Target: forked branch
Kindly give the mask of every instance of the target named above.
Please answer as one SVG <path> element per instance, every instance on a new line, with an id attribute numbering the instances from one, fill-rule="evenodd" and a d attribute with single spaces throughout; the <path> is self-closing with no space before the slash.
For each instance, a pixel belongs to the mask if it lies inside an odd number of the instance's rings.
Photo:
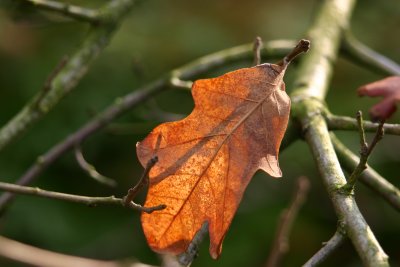
<path id="1" fill-rule="evenodd" d="M 347 184 L 342 187 L 343 192 L 349 193 L 353 191 L 355 184 L 358 178 L 361 174 L 367 167 L 367 162 L 370 155 L 372 151 L 376 145 L 382 138 L 384 133 L 383 128 L 384 122 L 380 123 L 376 133 L 370 145 L 366 142 L 362 115 L 361 111 L 358 111 L 356 118 L 358 123 L 360 138 L 360 159 L 359 163 L 352 173 L 348 179 Z"/>

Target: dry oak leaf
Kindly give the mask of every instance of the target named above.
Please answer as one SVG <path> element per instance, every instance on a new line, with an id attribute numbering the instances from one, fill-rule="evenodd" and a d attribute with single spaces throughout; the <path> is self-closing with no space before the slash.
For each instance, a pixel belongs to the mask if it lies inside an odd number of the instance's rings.
<path id="1" fill-rule="evenodd" d="M 360 96 L 368 96 L 373 97 L 380 96 L 384 98 L 377 104 L 370 108 L 369 112 L 372 120 L 385 120 L 392 116 L 397 109 L 396 104 L 400 102 L 400 76 L 393 76 L 361 86 L 357 91 Z"/>
<path id="2" fill-rule="evenodd" d="M 260 169 L 275 177 L 281 176 L 278 160 L 279 147 L 287 126 L 290 108 L 290 99 L 286 93 L 283 78 L 287 65 L 297 55 L 308 50 L 310 41 L 301 40 L 291 53 L 282 60 L 280 64 L 264 64 L 249 68 L 240 69 L 215 78 L 194 81 L 192 92 L 195 103 L 194 109 L 190 115 L 181 121 L 160 124 L 141 142 L 137 144 L 137 156 L 144 167 L 153 156 L 158 155 L 158 162 L 149 172 L 149 189 L 145 205 L 150 206 L 166 204 L 166 209 L 148 214 L 143 213 L 141 219 L 144 232 L 150 247 L 155 251 L 161 253 L 181 254 L 187 249 L 192 239 L 206 221 L 208 222 L 210 241 L 210 254 L 215 259 L 220 255 L 224 238 L 243 195 L 245 189 L 255 172 Z"/>

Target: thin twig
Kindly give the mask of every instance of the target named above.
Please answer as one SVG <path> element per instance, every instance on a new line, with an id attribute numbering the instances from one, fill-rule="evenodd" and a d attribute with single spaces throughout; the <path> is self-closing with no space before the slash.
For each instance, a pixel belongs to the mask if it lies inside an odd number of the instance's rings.
<path id="1" fill-rule="evenodd" d="M 45 96 L 51 89 L 53 80 L 57 75 L 64 67 L 68 60 L 68 56 L 64 56 L 47 78 L 45 82 L 41 91 L 33 104 L 33 108 L 39 108 L 39 105 L 42 100 Z"/>
<path id="2" fill-rule="evenodd" d="M 56 1 L 48 0 L 24 0 L 24 1 L 33 5 L 36 7 L 46 10 L 53 11 L 68 17 L 86 22 L 95 23 L 99 22 L 99 17 L 97 11 L 82 7 Z"/>
<path id="3" fill-rule="evenodd" d="M 185 81 L 180 79 L 179 77 L 173 76 L 170 80 L 170 85 L 175 88 L 180 89 L 190 90 L 192 88 L 193 82 L 189 81 Z"/>
<path id="4" fill-rule="evenodd" d="M 43 249 L 22 243 L 2 236 L 0 236 L 0 256 L 13 261 L 29 265 L 30 266 L 57 267 L 73 267 L 71 266 L 81 267 L 154 267 L 149 265 L 138 262 L 114 261 L 105 261 L 80 257 L 63 254 Z"/>
<path id="5" fill-rule="evenodd" d="M 195 235 L 192 240 L 187 249 L 185 252 L 177 256 L 178 262 L 183 266 L 190 266 L 190 265 L 198 255 L 199 247 L 209 230 L 208 226 L 209 228 L 208 222 L 205 222 L 200 229 Z"/>
<path id="6" fill-rule="evenodd" d="M 117 185 L 116 181 L 104 176 L 98 172 L 94 166 L 86 161 L 83 155 L 82 150 L 80 145 L 76 145 L 78 146 L 75 146 L 75 156 L 76 160 L 82 169 L 91 177 L 95 180 L 100 183 L 111 187 L 115 187 Z"/>
<path id="7" fill-rule="evenodd" d="M 330 240 L 325 243 L 324 243 L 323 247 L 306 262 L 303 266 L 304 267 L 312 267 L 317 266 L 322 263 L 335 251 L 343 244 L 346 239 L 346 237 L 344 233 L 343 234 L 343 229 L 338 229 L 335 233 L 330 239 Z"/>
<path id="8" fill-rule="evenodd" d="M 162 204 L 152 207 L 144 207 L 131 201 L 127 206 L 123 199 L 112 196 L 106 197 L 93 197 L 77 195 L 63 193 L 51 191 L 44 190 L 36 187 L 30 187 L 17 185 L 8 183 L 0 182 L 0 189 L 2 190 L 19 194 L 32 195 L 48 198 L 83 204 L 93 207 L 100 205 L 114 205 L 125 206 L 135 210 L 144 212 L 149 213 L 159 210 L 165 209 L 166 205 Z"/>
<path id="9" fill-rule="evenodd" d="M 384 199 L 394 208 L 398 211 L 400 211 L 400 190 L 395 186 L 389 182 L 373 169 L 369 166 L 364 172 L 362 172 L 359 178 L 361 182 L 368 186 L 372 190 L 378 194 Z M 332 132 L 331 134 L 331 139 L 339 159 L 341 165 L 344 169 L 350 173 L 354 170 L 359 163 L 360 159 L 342 143 L 337 138 Z"/>
<path id="10" fill-rule="evenodd" d="M 287 65 L 291 62 L 299 55 L 302 53 L 306 53 L 310 48 L 310 41 L 305 39 L 303 39 L 298 42 L 298 43 L 289 54 L 288 54 L 279 62 L 277 64 L 282 66 Z"/>
<path id="11" fill-rule="evenodd" d="M 356 39 L 350 31 L 347 31 L 343 36 L 342 45 L 341 49 L 342 49 L 343 54 L 350 58 L 351 61 L 357 63 L 361 66 L 365 68 L 365 67 L 386 75 L 400 75 L 400 65 L 388 58 L 382 55 L 371 49 Z"/>
<path id="12" fill-rule="evenodd" d="M 289 236 L 294 222 L 301 207 L 306 199 L 307 195 L 310 185 L 308 178 L 304 176 L 300 176 L 297 181 L 297 185 L 293 197 L 292 201 L 289 207 L 282 212 L 279 219 L 276 233 L 268 259 L 265 266 L 268 267 L 274 267 L 278 266 L 281 259 L 289 250 Z"/>
<path id="13" fill-rule="evenodd" d="M 257 36 L 254 41 L 253 46 L 254 60 L 253 64 L 254 66 L 262 64 L 261 63 L 261 50 L 263 42 L 261 37 Z"/>
<path id="14" fill-rule="evenodd" d="M 75 88 L 77 84 L 87 72 L 91 63 L 96 59 L 99 54 L 108 44 L 120 23 L 133 5 L 134 0 L 115 0 L 108 3 L 100 9 L 101 18 L 108 22 L 97 26 L 91 27 L 90 31 L 86 38 L 66 63 L 51 80 L 50 88 L 43 96 L 43 91 L 41 90 L 12 118 L 0 129 L 0 151 L 19 137 L 30 127 L 41 119 L 52 109 L 70 92 Z"/>
<path id="15" fill-rule="evenodd" d="M 16 183 L 22 185 L 28 185 L 50 165 L 62 155 L 71 149 L 77 144 L 82 142 L 85 139 L 106 126 L 115 119 L 139 104 L 150 98 L 154 95 L 168 88 L 170 78 L 161 78 L 140 88 L 129 94 L 123 97 L 115 99 L 114 104 L 107 108 L 95 118 L 88 122 L 75 132 L 54 146 L 43 155 L 38 157 L 35 163 L 20 177 Z M 223 50 L 200 58 L 192 62 L 170 72 L 166 77 L 176 77 L 187 80 L 216 67 L 225 65 L 233 62 L 252 58 L 252 43 L 243 45 Z M 263 51 L 266 56 L 272 56 L 281 57 L 287 54 L 292 48 L 295 42 L 286 40 L 276 40 L 265 43 Z M 0 198 L 0 210 L 4 209 L 7 204 L 11 201 L 13 197 L 11 193 L 4 193 Z M 0 151 L 2 141 L 0 130 Z M 3 144 L 9 143 L 5 140 Z"/>
<path id="16" fill-rule="evenodd" d="M 355 118 L 346 116 L 341 116 L 330 114 L 326 114 L 326 120 L 328 124 L 329 130 L 338 130 L 353 131 L 358 130 L 357 121 Z M 400 124 L 391 124 L 385 123 L 383 127 L 385 134 L 400 135 Z M 364 128 L 365 132 L 376 132 L 379 127 L 379 123 L 375 123 L 370 121 L 364 121 Z"/>
<path id="17" fill-rule="evenodd" d="M 147 163 L 144 170 L 142 175 L 138 182 L 134 187 L 129 189 L 127 195 L 123 198 L 124 200 L 125 205 L 129 205 L 137 194 L 137 193 L 141 191 L 142 188 L 148 184 L 148 175 L 153 166 L 157 163 L 158 159 L 158 157 L 154 155 Z"/>
<path id="18" fill-rule="evenodd" d="M 384 133 L 383 128 L 384 122 L 380 123 L 376 133 L 370 145 L 369 146 L 365 140 L 365 134 L 363 125 L 362 112 L 358 110 L 356 119 L 357 119 L 359 127 L 360 141 L 360 159 L 359 163 L 352 173 L 348 179 L 347 184 L 343 186 L 340 190 L 346 193 L 352 192 L 357 181 L 362 172 L 367 168 L 367 162 L 370 155 L 373 149 L 376 145 L 382 138 Z"/>

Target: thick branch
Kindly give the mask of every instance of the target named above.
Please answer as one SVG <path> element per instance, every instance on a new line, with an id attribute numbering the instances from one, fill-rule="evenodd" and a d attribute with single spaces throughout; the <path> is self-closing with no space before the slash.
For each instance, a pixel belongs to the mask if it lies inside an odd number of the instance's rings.
<path id="1" fill-rule="evenodd" d="M 343 54 L 348 57 L 351 61 L 359 64 L 360 66 L 369 68 L 370 69 L 386 75 L 400 75 L 400 66 L 396 63 L 390 59 L 376 52 L 357 40 L 350 31 L 347 31 L 343 38 L 342 45 Z"/>
<path id="2" fill-rule="evenodd" d="M 29 103 L 25 106 L 5 125 L 0 130 L 0 151 L 6 146 L 12 142 L 31 126 L 46 115 L 52 108 L 58 104 L 60 100 L 76 87 L 77 84 L 87 72 L 91 63 L 96 59 L 99 54 L 107 45 L 116 30 L 119 23 L 125 16 L 124 16 L 132 7 L 134 0 L 116 0 L 111 2 L 100 10 L 102 20 L 109 22 L 104 23 L 100 26 L 92 28 L 88 36 L 83 43 L 69 59 L 63 67 L 57 73 L 53 78 L 49 87 L 44 95 L 42 90 L 38 92 Z"/>
<path id="3" fill-rule="evenodd" d="M 322 263 L 338 248 L 343 244 L 346 239 L 342 229 L 338 229 L 328 242 L 325 243 L 322 248 L 307 261 L 303 266 L 304 267 L 312 267 L 317 266 Z"/>
<path id="4" fill-rule="evenodd" d="M 23 0 L 37 7 L 42 9 L 51 11 L 79 20 L 87 22 L 94 23 L 99 21 L 98 16 L 98 12 L 94 10 L 89 9 L 56 1 L 48 0 Z"/>
<path id="5" fill-rule="evenodd" d="M 329 114 L 326 115 L 326 120 L 328 124 L 329 130 L 341 130 L 354 131 L 358 129 L 357 122 L 358 121 L 354 118 L 345 116 L 340 116 Z M 400 124 L 392 124 L 384 123 L 383 127 L 385 134 L 400 135 Z M 368 121 L 364 121 L 364 130 L 367 132 L 376 132 L 379 126 L 379 123 L 375 123 Z"/>
<path id="6" fill-rule="evenodd" d="M 50 251 L 25 244 L 0 236 L 0 256 L 5 258 L 31 266 L 58 267 L 69 267 L 73 266 L 86 267 L 156 267 L 136 262 L 129 263 L 129 264 L 124 261 L 119 262 L 117 261 L 104 261 L 68 255 Z"/>
<path id="7" fill-rule="evenodd" d="M 111 106 L 106 109 L 95 118 L 87 123 L 75 132 L 57 144 L 44 154 L 38 158 L 36 162 L 25 172 L 17 182 L 17 184 L 26 185 L 30 183 L 39 175 L 51 164 L 62 155 L 91 135 L 103 128 L 115 119 L 134 107 L 158 93 L 168 88 L 171 77 L 176 77 L 180 79 L 189 79 L 213 68 L 244 59 L 252 59 L 253 55 L 252 50 L 252 44 L 247 44 L 227 49 L 202 57 L 192 62 L 170 72 L 165 77 L 155 81 L 121 98 L 118 98 Z M 266 56 L 270 56 L 282 57 L 293 48 L 296 42 L 290 41 L 277 41 L 265 42 L 263 50 Z M 0 197 L 0 211 L 12 198 L 12 194 L 6 193 Z M 292 141 L 294 136 L 292 134 L 290 140 Z"/>
<path id="8" fill-rule="evenodd" d="M 333 69 L 332 64 L 337 56 L 342 30 L 348 26 L 355 0 L 331 0 L 325 1 L 309 33 L 313 48 L 306 57 L 302 58 L 294 83 L 295 89 L 292 94 L 292 114 L 301 123 L 307 143 L 310 147 L 318 169 L 338 217 L 343 223 L 346 231 L 364 265 L 374 267 L 389 266 L 388 259 L 359 210 L 353 196 L 339 193 L 337 189 L 346 184 L 346 180 L 335 153 L 329 134 L 327 125 L 322 114 L 324 107 L 322 101 L 326 96 Z"/>
<path id="9" fill-rule="evenodd" d="M 76 195 L 44 190 L 36 187 L 36 188 L 17 185 L 8 183 L 0 182 L 0 189 L 6 191 L 13 192 L 13 193 L 29 195 L 34 195 L 47 198 L 54 199 L 83 204 L 93 207 L 100 205 L 116 205 L 125 206 L 135 210 L 150 213 L 157 210 L 161 210 L 165 208 L 165 205 L 161 204 L 157 206 L 151 207 L 144 207 L 131 201 L 127 206 L 123 199 L 112 196 L 106 197 L 92 197 Z"/>
<path id="10" fill-rule="evenodd" d="M 369 166 L 361 175 L 359 179 L 363 183 L 382 197 L 393 207 L 400 212 L 400 190 L 393 185 L 380 175 L 373 169 Z M 333 133 L 331 133 L 331 139 L 333 143 L 334 147 L 339 159 L 341 165 L 347 172 L 351 173 L 357 165 L 359 161 L 359 157 L 349 150 L 344 144 L 339 141 Z"/>

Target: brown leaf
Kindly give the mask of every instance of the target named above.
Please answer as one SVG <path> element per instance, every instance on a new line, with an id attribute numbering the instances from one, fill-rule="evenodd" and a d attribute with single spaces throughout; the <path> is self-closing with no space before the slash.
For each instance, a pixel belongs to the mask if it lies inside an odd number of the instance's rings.
<path id="1" fill-rule="evenodd" d="M 384 98 L 377 104 L 370 108 L 370 115 L 372 120 L 385 120 L 392 116 L 397 109 L 396 105 L 400 100 L 400 76 L 392 76 L 372 83 L 361 86 L 358 90 L 358 94 L 361 96 L 369 96 L 373 97 L 380 96 Z"/>
<path id="2" fill-rule="evenodd" d="M 156 154 L 160 160 L 149 172 L 150 186 L 145 205 L 150 206 L 166 204 L 166 209 L 149 214 L 142 214 L 142 225 L 148 242 L 152 249 L 161 253 L 179 254 L 185 251 L 196 233 L 207 220 L 210 238 L 210 254 L 215 259 L 221 254 L 222 242 L 240 202 L 246 187 L 255 172 L 260 169 L 275 177 L 281 176 L 278 160 L 279 147 L 287 126 L 290 107 L 290 99 L 286 93 L 283 78 L 287 65 L 297 55 L 308 50 L 309 42 L 303 39 L 292 53 L 285 57 L 281 64 L 264 64 L 251 68 L 240 69 L 212 79 L 197 80 L 193 85 L 192 92 L 195 103 L 195 107 L 191 114 L 183 120 L 159 125 L 141 142 L 137 144 L 137 155 L 143 167 Z"/>

